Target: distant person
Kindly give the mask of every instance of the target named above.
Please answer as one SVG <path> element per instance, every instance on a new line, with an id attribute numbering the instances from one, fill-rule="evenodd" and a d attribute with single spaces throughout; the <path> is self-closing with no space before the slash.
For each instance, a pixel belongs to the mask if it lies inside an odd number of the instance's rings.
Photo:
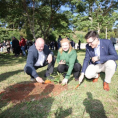
<path id="1" fill-rule="evenodd" d="M 53 52 L 50 51 L 47 45 L 45 45 L 44 39 L 40 38 L 38 38 L 35 43 L 36 44 L 34 44 L 30 47 L 28 51 L 27 62 L 25 66 L 24 70 L 29 76 L 30 74 L 31 80 L 35 81 L 33 80 L 35 80 L 40 83 L 42 83 L 45 81 L 40 77 L 39 76 L 36 71 L 36 69 L 41 68 L 47 65 L 48 65 L 47 69 L 44 76 L 49 79 L 53 79 L 54 78 L 49 75 L 53 73 L 53 71 L 55 62 L 55 58 L 54 57 Z"/>
<path id="2" fill-rule="evenodd" d="M 115 72 L 116 68 L 116 62 L 114 61 L 118 60 L 118 56 L 117 53 L 114 48 L 110 40 L 103 39 L 99 39 L 98 35 L 96 31 L 90 31 L 85 35 L 86 43 L 87 41 L 86 50 L 85 58 L 83 64 L 81 76 L 79 78 L 79 83 L 81 83 L 84 77 L 85 74 L 86 78 L 90 79 L 94 78 L 93 81 L 93 82 L 97 82 L 100 75 L 100 72 L 105 72 L 105 77 L 103 86 L 104 90 L 108 91 L 110 90 L 109 85 L 110 81 L 111 83 L 111 78 L 112 78 Z"/>
<path id="3" fill-rule="evenodd" d="M 9 54 L 10 52 L 10 46 L 11 48 L 10 41 L 8 39 L 6 43 L 7 51 Z"/>
<path id="4" fill-rule="evenodd" d="M 12 46 L 12 41 L 10 41 L 10 48 L 13 53 Z"/>
<path id="5" fill-rule="evenodd" d="M 59 35 L 58 42 L 58 49 L 61 47 L 60 42 L 62 40 L 61 35 Z"/>
<path id="6" fill-rule="evenodd" d="M 20 55 L 19 54 L 19 41 L 14 37 L 12 37 L 12 46 L 13 52 L 15 55 L 16 56 Z"/>
<path id="7" fill-rule="evenodd" d="M 1 42 L 0 45 L 1 52 L 3 52 L 3 46 Z"/>
<path id="8" fill-rule="evenodd" d="M 19 41 L 19 54 L 22 55 L 21 44 L 21 38 Z"/>
<path id="9" fill-rule="evenodd" d="M 26 56 L 26 51 L 25 53 L 26 46 L 26 42 L 24 38 L 22 37 L 24 36 L 19 37 L 21 38 L 20 45 L 21 43 L 21 48 L 23 56 Z"/>
<path id="10" fill-rule="evenodd" d="M 68 36 L 65 37 L 69 40 L 70 40 Z"/>
<path id="11" fill-rule="evenodd" d="M 110 39 L 113 45 L 114 47 L 116 43 L 116 39 L 114 38 L 113 37 L 112 35 Z"/>
<path id="12" fill-rule="evenodd" d="M 61 45 L 61 47 L 58 52 L 57 57 L 57 63 L 59 64 L 57 68 L 57 71 L 60 73 L 65 73 L 63 74 L 64 78 L 62 82 L 63 85 L 67 84 L 68 81 L 70 77 L 71 73 L 73 73 L 75 80 L 76 81 L 77 81 L 79 76 L 81 72 L 81 65 L 78 61 L 77 57 L 77 53 L 76 52 L 72 47 L 69 40 L 66 38 L 65 38 L 60 41 Z"/>
<path id="13" fill-rule="evenodd" d="M 75 48 L 75 43 L 72 39 L 71 42 L 70 42 L 72 47 L 73 47 L 74 50 Z"/>
<path id="14" fill-rule="evenodd" d="M 2 45 L 3 47 L 3 53 L 5 51 L 6 47 L 6 41 L 4 40 Z"/>
<path id="15" fill-rule="evenodd" d="M 81 40 L 79 40 L 78 45 L 78 49 L 81 50 Z"/>
<path id="16" fill-rule="evenodd" d="M 55 50 L 58 50 L 58 44 L 56 40 L 54 44 L 55 46 Z"/>
<path id="17" fill-rule="evenodd" d="M 28 40 L 27 43 L 27 52 L 28 50 L 33 44 L 34 43 L 30 40 Z"/>

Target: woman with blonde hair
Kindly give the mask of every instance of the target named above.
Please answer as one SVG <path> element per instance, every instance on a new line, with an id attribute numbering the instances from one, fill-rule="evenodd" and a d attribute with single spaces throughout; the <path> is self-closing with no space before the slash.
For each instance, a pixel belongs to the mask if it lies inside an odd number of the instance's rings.
<path id="1" fill-rule="evenodd" d="M 69 40 L 66 38 L 62 39 L 61 42 L 60 40 L 61 46 L 58 52 L 57 57 L 57 63 L 59 64 L 57 68 L 57 71 L 60 73 L 66 73 L 62 76 L 64 76 L 64 78 L 62 82 L 63 85 L 67 84 L 68 80 L 70 77 L 70 76 L 72 72 L 76 81 L 77 81 L 80 75 L 81 69 L 81 65 L 78 61 L 77 58 L 77 54 L 76 52 L 72 47 Z"/>

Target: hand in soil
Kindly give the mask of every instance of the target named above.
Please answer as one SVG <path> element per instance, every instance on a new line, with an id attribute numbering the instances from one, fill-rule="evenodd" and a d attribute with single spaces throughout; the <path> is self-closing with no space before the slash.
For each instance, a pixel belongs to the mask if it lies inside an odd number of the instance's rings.
<path id="1" fill-rule="evenodd" d="M 42 78 L 38 77 L 36 79 L 37 82 L 42 83 L 44 82 Z"/>
<path id="2" fill-rule="evenodd" d="M 67 84 L 68 80 L 69 79 L 64 78 L 62 81 L 62 85 L 63 85 Z"/>

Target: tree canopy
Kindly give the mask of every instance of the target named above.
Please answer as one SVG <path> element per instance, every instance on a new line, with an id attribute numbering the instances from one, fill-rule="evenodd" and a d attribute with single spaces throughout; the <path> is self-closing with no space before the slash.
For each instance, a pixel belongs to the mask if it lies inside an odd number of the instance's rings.
<path id="1" fill-rule="evenodd" d="M 47 40 L 51 33 L 56 30 L 59 34 L 65 34 L 71 31 L 71 29 L 86 31 L 91 30 L 97 30 L 98 32 L 99 33 L 111 31 L 114 24 L 117 19 L 118 21 L 118 12 L 114 11 L 117 10 L 118 6 L 118 1 L 114 0 L 78 0 L 69 0 L 71 1 L 65 0 L 0 0 L 1 7 L 0 8 L 0 21 L 2 24 L 7 24 L 7 28 L 14 30 L 21 31 L 25 33 L 28 39 L 35 39 L 38 37 L 42 37 L 46 40 Z M 63 11 L 65 12 L 60 12 L 62 6 L 68 7 L 69 10 Z"/>

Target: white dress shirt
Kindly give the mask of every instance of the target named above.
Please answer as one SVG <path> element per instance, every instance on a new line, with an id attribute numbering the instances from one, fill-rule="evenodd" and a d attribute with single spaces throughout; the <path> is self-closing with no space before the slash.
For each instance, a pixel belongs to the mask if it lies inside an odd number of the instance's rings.
<path id="1" fill-rule="evenodd" d="M 100 41 L 99 39 L 99 43 L 97 47 L 95 49 L 94 47 L 95 56 L 99 56 L 100 58 Z M 101 62 L 99 61 L 95 62 L 99 64 Z"/>
<path id="2" fill-rule="evenodd" d="M 40 53 L 38 50 L 39 56 L 37 62 L 36 61 L 35 66 L 43 66 L 44 60 L 45 60 L 45 56 L 42 50 Z"/>

